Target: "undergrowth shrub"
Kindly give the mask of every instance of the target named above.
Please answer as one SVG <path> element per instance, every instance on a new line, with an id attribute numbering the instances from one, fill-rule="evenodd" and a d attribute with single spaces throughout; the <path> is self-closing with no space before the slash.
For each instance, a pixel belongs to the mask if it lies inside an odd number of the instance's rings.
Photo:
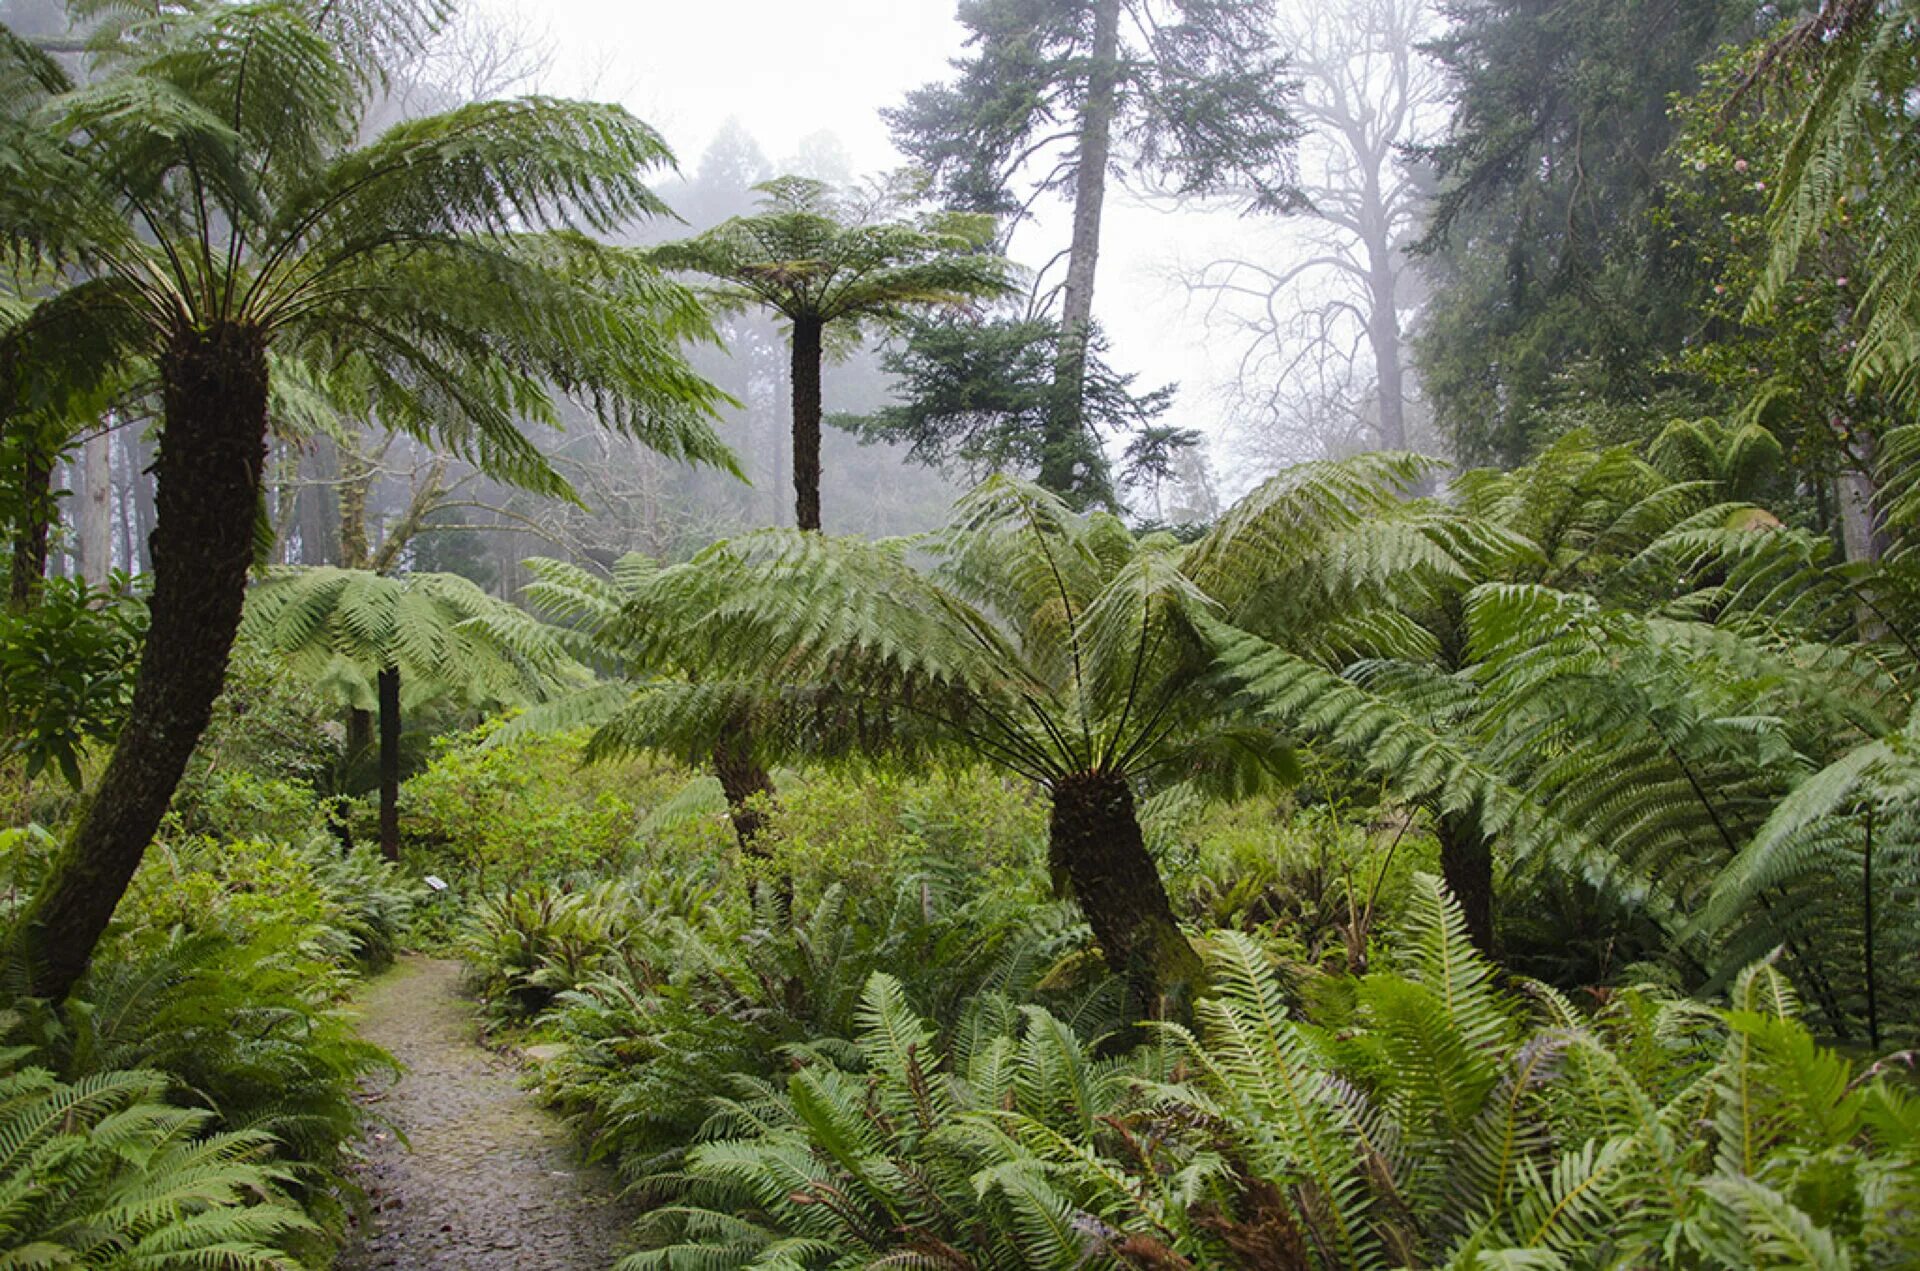
<path id="1" fill-rule="evenodd" d="M 789 884 L 803 900 L 816 899 L 834 885 L 860 892 L 888 890 L 899 876 L 903 861 L 935 859 L 985 872 L 1031 869 L 1043 859 L 1047 832 L 1047 808 L 1027 784 L 986 768 L 910 774 L 893 767 L 783 774 L 778 799 L 770 805 L 761 843 L 769 857 L 756 871 L 761 878 Z"/>
<path id="2" fill-rule="evenodd" d="M 1364 969 L 1377 932 L 1396 926 L 1417 871 L 1434 866 L 1436 854 L 1431 834 L 1410 812 L 1400 812 L 1372 823 L 1364 814 L 1323 804 L 1302 808 L 1285 796 L 1223 802 L 1178 795 L 1149 804 L 1150 845 L 1161 862 L 1177 911 L 1199 929 L 1240 929 L 1286 945 L 1291 959 L 1335 970 Z"/>
<path id="3" fill-rule="evenodd" d="M 147 1268 L 164 1271 L 210 1268 L 293 1268 L 299 1264 L 285 1251 L 313 1226 L 287 1193 L 288 1172 L 272 1161 L 278 1147 L 271 1135 L 259 1130 L 211 1130 L 212 1113 L 168 1103 L 169 1077 L 158 1072 L 106 1071 L 67 1081 L 31 1062 L 32 1047 L 0 1045 L 0 1264 L 12 1268 Z M 0 1044 L 9 1040 L 19 1018 L 0 1011 Z"/>
<path id="4" fill-rule="evenodd" d="M 1534 982 L 1507 989 L 1469 942 L 1458 908 L 1430 876 L 1414 888 L 1393 965 L 1360 975 L 1278 974 L 1271 954 L 1247 933 L 1223 932 L 1210 941 L 1211 992 L 1197 1003 L 1195 1027 L 1161 1023 L 1152 1040 L 1112 1059 L 1054 1013 L 988 992 L 952 1028 L 918 1011 L 909 987 L 883 969 L 867 976 L 850 1037 L 788 1047 L 789 1071 L 737 1075 L 674 1174 L 656 1183 L 672 1196 L 643 1222 L 646 1247 L 623 1268 L 899 1265 L 992 1268 L 1388 1267 L 1541 1268 L 1909 1265 L 1920 1253 L 1920 1105 L 1899 1081 L 1820 1047 L 1799 1020 L 1793 992 L 1770 963 L 1747 971 L 1722 1008 L 1631 989 L 1589 1013 Z"/>
<path id="5" fill-rule="evenodd" d="M 74 995 L 57 1010 L 38 1000 L 21 999 L 10 1016 L 18 1069 L 38 1069 L 75 1088 L 136 1076 L 170 1104 L 168 1142 L 243 1144 L 234 1162 L 271 1162 L 248 1194 L 303 1206 L 309 1220 L 284 1228 L 280 1260 L 221 1262 L 216 1254 L 174 1261 L 79 1261 L 82 1266 L 292 1265 L 286 1257 L 324 1266 L 356 1197 L 344 1174 L 349 1146 L 365 1126 L 366 1113 L 355 1097 L 362 1077 L 393 1065 L 388 1055 L 358 1037 L 340 1003 L 361 968 L 390 958 L 406 930 L 417 887 L 368 850 L 345 854 L 325 835 L 298 845 L 252 838 L 225 842 L 192 835 L 153 846 Z M 53 844 L 51 836 L 13 832 L 0 855 L 9 871 L 8 891 L 29 893 Z M 103 1251 L 137 1232 L 99 1232 Z"/>
<path id="6" fill-rule="evenodd" d="M 477 729 L 438 740 L 427 768 L 404 783 L 401 802 L 402 854 L 410 867 L 443 875 L 474 895 L 544 880 L 584 882 L 622 873 L 643 860 L 639 826 L 646 811 L 669 801 L 693 776 L 680 766 L 646 760 L 588 765 L 583 763 L 587 733 L 523 734 L 504 742 L 493 739 L 502 721 L 493 721 Z M 731 831 L 709 820 L 681 831 L 682 844 L 705 856 L 721 856 Z"/>
<path id="7" fill-rule="evenodd" d="M 1041 985 L 1048 972 L 1085 944 L 1085 927 L 1033 885 L 1022 893 L 985 885 L 968 869 L 919 861 L 886 893 L 858 895 L 833 885 L 812 904 L 799 901 L 790 922 L 769 890 L 754 911 L 716 910 L 658 916 L 648 939 L 649 955 L 606 960 L 601 970 L 557 995 L 547 1018 L 565 1049 L 543 1072 L 546 1092 L 573 1120 L 596 1156 L 613 1160 L 629 1178 L 646 1182 L 673 1170 L 718 1098 L 732 1094 L 740 1082 L 768 1081 L 789 1064 L 791 1047 L 844 1048 L 857 1033 L 861 990 L 874 970 L 892 969 L 919 1011 L 958 1027 L 970 1001 L 984 993 L 1050 998 L 1093 1033 L 1112 1026 L 1120 1007 L 1119 988 L 1097 972 Z"/>
<path id="8" fill-rule="evenodd" d="M 472 907 L 457 945 L 468 966 L 468 982 L 491 1022 L 501 1024 L 531 1022 L 559 996 L 597 975 L 620 975 L 634 982 L 648 982 L 671 953 L 675 937 L 684 924 L 703 921 L 722 907 L 722 890 L 712 881 L 654 871 L 573 891 L 545 882 L 484 898 Z"/>

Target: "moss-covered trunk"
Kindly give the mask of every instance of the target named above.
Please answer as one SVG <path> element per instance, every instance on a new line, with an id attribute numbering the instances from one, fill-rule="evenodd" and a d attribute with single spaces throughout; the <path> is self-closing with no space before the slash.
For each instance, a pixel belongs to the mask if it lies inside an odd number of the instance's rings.
<path id="1" fill-rule="evenodd" d="M 399 826 L 398 799 L 400 779 L 400 754 L 402 725 L 400 691 L 400 673 L 396 667 L 381 669 L 377 677 L 380 740 L 379 757 L 379 777 L 380 793 L 379 826 L 381 853 L 387 861 L 399 860 Z"/>
<path id="2" fill-rule="evenodd" d="M 268 372 L 262 334 L 249 327 L 226 325 L 178 334 L 160 360 L 164 421 L 155 469 L 157 518 L 150 544 L 153 567 L 150 626 L 139 665 L 128 718 L 90 804 L 33 900 L 23 922 L 36 995 L 62 1000 L 82 973 L 164 814 L 220 692 L 245 597 L 265 454 Z"/>
<path id="3" fill-rule="evenodd" d="M 1162 1014 L 1168 999 L 1188 996 L 1202 980 L 1203 963 L 1180 930 L 1157 867 L 1146 850 L 1129 783 L 1122 775 L 1087 771 L 1053 782 L 1050 827 L 1050 862 L 1056 877 L 1065 879 L 1092 928 L 1109 968 L 1129 979 L 1146 1010 Z"/>

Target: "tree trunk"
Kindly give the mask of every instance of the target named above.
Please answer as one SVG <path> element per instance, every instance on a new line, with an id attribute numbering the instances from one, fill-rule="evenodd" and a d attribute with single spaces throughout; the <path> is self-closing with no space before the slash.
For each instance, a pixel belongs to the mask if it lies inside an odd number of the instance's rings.
<path id="1" fill-rule="evenodd" d="M 150 622 L 127 719 L 92 800 L 23 918 L 35 995 L 62 1001 L 80 977 L 156 831 L 221 690 L 244 599 L 265 453 L 268 374 L 263 338 L 249 326 L 221 325 L 208 331 L 178 333 L 159 361 L 165 422 L 156 465 L 157 521 L 151 544 L 154 572 Z"/>
<path id="2" fill-rule="evenodd" d="M 821 463 L 823 324 L 818 318 L 804 318 L 793 321 L 791 354 L 793 479 L 796 499 L 796 525 L 803 530 L 821 530 L 820 489 Z"/>
<path id="3" fill-rule="evenodd" d="M 79 510 L 81 559 L 83 575 L 89 584 L 97 587 L 105 584 L 112 570 L 111 549 L 111 441 L 106 431 L 97 431 L 84 442 L 82 452 L 82 498 Z"/>
<path id="4" fill-rule="evenodd" d="M 339 563 L 333 558 L 339 535 L 337 485 L 339 474 L 338 448 L 331 439 L 323 437 L 316 441 L 310 453 L 310 480 L 297 495 L 299 508 L 296 514 L 300 539 L 299 563 L 310 566 Z"/>
<path id="5" fill-rule="evenodd" d="M 129 575 L 138 572 L 136 550 L 134 544 L 136 533 L 133 490 L 141 478 L 133 454 L 133 438 L 130 432 L 122 431 L 114 447 L 116 479 L 120 492 L 114 517 L 116 536 L 119 543 L 122 567 Z"/>
<path id="6" fill-rule="evenodd" d="M 713 770 L 721 784 L 737 839 L 745 855 L 764 858 L 768 854 L 764 845 L 756 841 L 766 822 L 765 804 L 775 794 L 770 776 L 752 755 L 747 720 L 737 719 L 711 754 Z"/>
<path id="7" fill-rule="evenodd" d="M 1394 262 L 1391 246 L 1382 238 L 1367 241 L 1369 303 L 1368 338 L 1375 365 L 1379 415 L 1378 431 L 1381 449 L 1401 452 L 1408 447 L 1405 419 L 1405 382 L 1402 344 L 1395 292 Z"/>
<path id="8" fill-rule="evenodd" d="M 1083 772 L 1055 781 L 1051 789 L 1050 864 L 1056 878 L 1064 878 L 1092 928 L 1108 967 L 1129 980 L 1142 1006 L 1149 1014 L 1165 1015 L 1167 999 L 1188 997 L 1201 983 L 1204 971 L 1200 958 L 1180 930 L 1155 863 L 1146 851 L 1129 784 L 1123 776 L 1102 772 Z"/>
<path id="9" fill-rule="evenodd" d="M 56 509 L 52 489 L 54 464 L 49 457 L 30 449 L 24 459 L 22 479 L 22 502 L 26 520 L 18 529 L 12 551 L 9 594 L 11 604 L 20 609 L 31 608 L 36 602 L 46 575 L 50 527 Z"/>
<path id="10" fill-rule="evenodd" d="M 1439 818 L 1438 831 L 1441 873 L 1447 888 L 1461 908 L 1470 937 L 1476 947 L 1490 958 L 1494 956 L 1493 929 L 1493 862 L 1491 844 L 1470 817 L 1447 812 Z"/>
<path id="11" fill-rule="evenodd" d="M 383 857 L 390 862 L 399 860 L 399 827 L 398 800 L 400 777 L 401 716 L 400 673 L 396 667 L 388 667 L 380 671 L 377 678 L 380 739 L 379 766 L 380 798 L 379 821 L 380 844 Z"/>
<path id="12" fill-rule="evenodd" d="M 1835 479 L 1835 494 L 1839 509 L 1842 540 L 1846 560 L 1850 563 L 1878 561 L 1884 553 L 1887 543 L 1885 533 L 1873 504 L 1876 494 L 1872 479 L 1862 472 L 1844 472 Z"/>
<path id="13" fill-rule="evenodd" d="M 1086 96 L 1081 111 L 1067 273 L 1062 294 L 1062 336 L 1037 483 L 1066 498 L 1088 493 L 1078 469 L 1088 447 L 1084 419 L 1084 385 L 1107 172 L 1111 159 L 1111 136 L 1118 91 L 1121 0 L 1097 0 Z"/>
<path id="14" fill-rule="evenodd" d="M 366 514 L 368 498 L 375 473 L 362 455 L 344 448 L 341 453 L 341 477 L 338 489 L 340 566 L 347 569 L 365 569 L 369 567 L 370 551 Z"/>
<path id="15" fill-rule="evenodd" d="M 152 532 L 157 521 L 153 485 L 150 475 L 153 449 L 141 435 L 129 439 L 133 477 L 131 484 L 135 527 L 134 545 L 135 561 L 141 573 L 150 573 L 152 568 L 149 545 Z"/>

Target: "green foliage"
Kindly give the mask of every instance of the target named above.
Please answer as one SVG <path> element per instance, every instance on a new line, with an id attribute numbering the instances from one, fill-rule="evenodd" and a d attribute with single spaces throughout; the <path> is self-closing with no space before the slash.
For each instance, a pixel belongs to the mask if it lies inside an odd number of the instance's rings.
<path id="1" fill-rule="evenodd" d="M 1100 69 L 1114 76 L 1119 112 L 1113 131 L 1125 141 L 1129 167 L 1147 182 L 1186 194 L 1251 193 L 1262 203 L 1287 206 L 1295 197 L 1288 166 L 1297 126 L 1276 86 L 1285 82 L 1284 50 L 1275 46 L 1268 5 L 1257 0 L 1185 0 L 1163 5 L 1111 0 L 1123 38 L 1112 66 L 1099 67 L 1091 6 L 1055 0 L 975 0 L 958 11 L 971 50 L 951 82 L 924 85 L 886 115 L 897 145 L 928 172 L 947 205 L 992 214 L 1023 212 L 1034 201 L 1018 187 L 1030 174 L 1041 189 L 1071 189 L 1076 167 L 1058 153 L 1085 127 L 1082 113 Z"/>
<path id="2" fill-rule="evenodd" d="M 685 768 L 648 759 L 584 766 L 587 739 L 583 733 L 508 732 L 512 722 L 496 722 L 442 739 L 431 763 L 402 787 L 407 858 L 420 869 L 439 873 L 477 892 L 512 887 L 528 880 L 611 876 L 644 859 L 650 842 L 641 836 L 642 818 L 666 805 L 692 778 Z M 730 835 L 712 816 L 676 818 L 655 828 L 661 853 L 678 852 L 695 859 L 721 856 Z"/>
<path id="3" fill-rule="evenodd" d="M 321 567 L 275 569 L 250 591 L 240 636 L 281 657 L 292 672 L 326 688 L 349 707 L 367 711 L 379 709 L 373 680 L 382 670 L 398 670 L 406 702 L 445 694 L 472 704 L 513 705 L 543 700 L 555 681 L 565 682 L 576 670 L 555 647 L 526 641 L 509 647 L 494 637 L 503 627 L 496 614 L 507 605 L 458 575 L 417 573 L 395 579 L 366 571 Z"/>
<path id="4" fill-rule="evenodd" d="M 270 1163 L 275 1141 L 265 1132 L 246 1130 L 206 1133 L 211 1114 L 167 1104 L 168 1078 L 153 1072 L 108 1070 L 68 1082 L 28 1062 L 26 1049 L 11 1045 L 0 1055 L 0 1267 L 147 1268 L 164 1271 L 212 1268 L 290 1271 L 298 1265 L 284 1250 L 288 1239 L 312 1226 L 286 1195 L 287 1171 Z"/>
<path id="5" fill-rule="evenodd" d="M 1032 473 L 1045 463 L 1045 425 L 1056 404 L 1055 377 L 1065 337 L 1057 323 L 1031 318 L 934 317 L 913 319 L 882 359 L 882 368 L 895 379 L 897 403 L 866 417 L 840 417 L 835 423 L 858 431 L 863 439 L 905 443 L 916 460 L 976 481 L 990 473 Z M 1198 434 L 1172 429 L 1171 446 L 1156 449 L 1146 444 L 1167 432 L 1154 424 L 1173 403 L 1171 386 L 1136 393 L 1132 376 L 1117 372 L 1105 362 L 1106 338 L 1096 329 L 1086 334 L 1081 393 L 1082 445 L 1071 461 L 1086 483 L 1084 491 L 1064 492 L 1077 502 L 1112 505 L 1114 485 L 1102 443 L 1106 435 L 1133 437 L 1120 484 L 1134 485 L 1165 475 L 1172 452 L 1198 445 Z"/>
<path id="6" fill-rule="evenodd" d="M 1621 426 L 1643 436 L 1676 417 L 1716 408 L 1662 364 L 1698 332 L 1694 301 L 1706 290 L 1688 250 L 1648 224 L 1663 195 L 1659 159 L 1681 127 L 1668 113 L 1669 101 L 1700 86 L 1699 65 L 1721 46 L 1760 35 L 1768 7 L 1744 0 L 1671 6 L 1651 0 L 1583 0 L 1549 6 L 1522 0 L 1441 5 L 1451 22 L 1435 48 L 1458 88 L 1448 134 L 1425 155 L 1442 177 L 1426 241 L 1435 288 L 1416 345 L 1422 381 L 1442 428 L 1468 463 L 1521 463 L 1571 423 L 1589 426 L 1624 415 Z"/>
<path id="7" fill-rule="evenodd" d="M 1010 265 L 987 251 L 992 221 L 982 217 L 950 215 L 927 218 L 919 223 L 873 220 L 821 181 L 784 176 L 757 187 L 766 207 L 756 216 L 733 218 L 694 238 L 655 249 L 651 258 L 666 268 L 696 272 L 719 280 L 712 296 L 727 307 L 764 306 L 790 320 L 856 327 L 864 321 L 891 321 L 925 306 L 957 304 L 1005 291 Z"/>
<path id="8" fill-rule="evenodd" d="M 119 730 L 132 692 L 133 674 L 145 628 L 145 608 L 127 580 L 119 577 L 111 587 L 97 590 L 75 580 L 48 579 L 33 607 L 0 609 L 0 755 L 22 758 L 29 780 L 51 766 L 76 790 L 82 784 L 82 762 L 90 748 L 110 742 Z"/>
<path id="9" fill-rule="evenodd" d="M 298 783 L 325 793 L 342 757 L 344 732 L 337 720 L 337 708 L 313 686 L 284 675 L 279 659 L 247 641 L 238 643 L 227 669 L 224 687 L 176 797 L 175 811 L 190 818 L 204 786 L 225 775 L 244 773 L 261 781 Z M 235 824 L 225 832 L 240 834 L 254 828 Z"/>
<path id="10" fill-rule="evenodd" d="M 699 680 L 642 683 L 623 712 L 595 735 L 596 754 L 657 745 L 696 759 L 710 752 L 722 727 L 742 709 L 753 714 L 755 742 L 770 753 L 931 755 L 959 751 L 1045 783 L 1079 771 L 1158 772 L 1162 781 L 1230 779 L 1244 759 L 1256 770 L 1285 763 L 1251 736 L 1220 728 L 1197 684 L 1204 666 L 1189 617 L 1217 603 L 1231 609 L 1259 599 L 1288 604 L 1304 635 L 1400 574 L 1447 567 L 1445 536 L 1414 520 L 1394 522 L 1395 488 L 1413 478 L 1419 463 L 1401 456 L 1369 456 L 1343 464 L 1307 465 L 1261 487 L 1207 536 L 1187 547 L 1159 534 L 1137 541 L 1113 516 L 1076 514 L 1055 496 L 1018 480 L 991 478 L 958 505 L 948 527 L 919 541 L 870 543 L 772 531 L 724 543 L 636 585 L 621 634 L 633 669 L 693 665 Z M 909 546 L 935 558 L 931 573 L 910 566 Z M 773 666 L 781 679 L 760 683 Z"/>
<path id="11" fill-rule="evenodd" d="M 1202 929 L 1231 929 L 1257 934 L 1265 945 L 1306 966 L 1343 970 L 1367 966 L 1378 932 L 1396 926 L 1415 871 L 1432 865 L 1432 839 L 1411 814 L 1380 808 L 1345 809 L 1328 803 L 1299 808 L 1288 795 L 1184 807 L 1147 806 L 1144 818 L 1178 910 Z M 1383 817 L 1369 823 L 1368 813 Z M 1196 801 L 1166 800 L 1177 805 Z"/>
<path id="12" fill-rule="evenodd" d="M 1860 234 L 1864 267 L 1858 287 L 1867 319 L 1851 358 L 1851 385 L 1857 389 L 1878 381 L 1909 406 L 1915 400 L 1916 336 L 1920 291 L 1914 281 L 1920 250 L 1920 183 L 1916 180 L 1914 143 L 1905 105 L 1915 83 L 1915 9 L 1907 0 L 1830 0 L 1779 40 L 1769 54 L 1790 73 L 1808 71 L 1811 82 L 1798 101 L 1793 133 L 1781 159 L 1769 213 L 1772 247 L 1752 297 L 1752 310 L 1779 302 L 1810 258 L 1824 256 L 1837 223 Z"/>
<path id="13" fill-rule="evenodd" d="M 130 1119 L 167 1126 L 165 1142 L 152 1145 L 154 1163 L 169 1156 L 259 1166 L 240 1187 L 248 1200 L 289 1208 L 254 1236 L 311 1260 L 327 1256 L 356 1194 L 344 1173 L 350 1146 L 367 1125 L 359 1083 L 393 1061 L 357 1035 L 339 1004 L 358 970 L 390 959 L 410 922 L 419 891 L 366 849 L 345 855 L 324 835 L 297 846 L 277 841 L 180 836 L 150 853 L 78 990 L 59 1008 L 25 998 L 9 1014 L 11 1068 L 29 1062 L 78 1087 L 135 1081 L 146 1104 L 163 1095 L 172 1108 Z M 88 1235 L 102 1250 L 120 1249 L 170 1212 L 161 1208 L 144 1217 L 129 1210 Z M 9 855 L 10 889 L 29 891 L 39 883 L 52 842 L 28 842 Z M 229 1262 L 213 1251 L 155 1263 L 164 1266 L 293 1265 L 291 1257 L 261 1262 L 237 1244 Z M 136 1168 L 145 1154 L 131 1146 L 108 1154 L 121 1166 L 91 1169 Z M 58 1188 L 62 1175 L 55 1168 L 22 1181 Z M 212 1183 L 202 1200 L 218 1210 L 227 1192 Z M 77 1266 L 148 1264 L 81 1259 Z"/>
<path id="14" fill-rule="evenodd" d="M 382 79 L 381 61 L 437 30 L 444 13 L 434 4 L 273 5 L 187 7 L 155 22 L 104 26 L 90 46 L 97 78 L 79 87 L 8 80 L 6 162 L 17 174 L 0 215 L 9 244 L 28 259 L 79 259 L 94 275 L 40 306 L 33 326 L 49 346 L 111 327 L 123 357 L 163 353 L 176 331 L 242 327 L 289 358 L 327 367 L 340 394 L 390 424 L 431 436 L 504 478 L 555 491 L 565 485 L 519 430 L 522 417 L 548 415 L 549 387 L 581 397 L 607 422 L 668 453 L 700 462 L 731 463 L 702 417 L 718 399 L 683 363 L 675 345 L 707 330 L 696 303 L 632 256 L 596 246 L 575 229 L 608 229 L 663 210 L 643 178 L 672 157 L 656 133 L 617 108 L 540 98 L 484 102 L 399 124 L 357 149 L 351 145 L 363 109 Z"/>
<path id="15" fill-rule="evenodd" d="M 1589 1016 L 1541 985 L 1507 991 L 1467 938 L 1458 908 L 1432 878 L 1416 886 L 1395 966 L 1358 977 L 1314 977 L 1298 987 L 1315 1005 L 1301 1016 L 1263 949 L 1242 934 L 1214 941 L 1212 995 L 1198 1003 L 1198 1029 L 1164 1025 L 1161 1040 L 1102 1061 L 1051 1013 L 980 999 L 968 1026 L 947 1034 L 914 1011 L 900 983 L 883 972 L 866 981 L 852 1047 L 807 1048 L 784 1083 L 748 1083 L 716 1109 L 704 1143 L 687 1155 L 678 1202 L 655 1209 L 643 1228 L 650 1244 L 628 1267 L 925 1265 L 998 1267 L 1443 1266 L 1759 1265 L 1814 1249 L 1831 1265 L 1889 1265 L 1920 1250 L 1911 1207 L 1916 1150 L 1910 1095 L 1880 1074 L 1855 1078 L 1848 1062 L 1811 1040 L 1778 973 L 1763 963 L 1741 976 L 1721 1009 L 1633 989 Z"/>
<path id="16" fill-rule="evenodd" d="M 547 1093 L 575 1122 L 593 1150 L 654 1191 L 667 1186 L 716 1102 L 778 1074 L 788 1047 L 837 1047 L 857 1033 L 860 989 L 872 972 L 887 967 L 900 976 L 917 1008 L 945 1021 L 965 1020 L 974 1000 L 1001 994 L 1024 1001 L 1036 992 L 1096 1032 L 1114 1026 L 1119 997 L 1112 982 L 1083 973 L 1078 958 L 1086 936 L 1045 893 L 1038 871 L 979 873 L 962 863 L 902 856 L 888 877 L 785 901 L 764 887 L 750 909 L 738 900 L 741 890 L 698 874 L 659 868 L 571 893 L 540 884 L 489 901 L 476 913 L 463 945 L 471 970 L 500 1022 L 524 1022 L 531 1011 L 546 1009 L 540 1024 L 564 1049 L 542 1072 Z"/>

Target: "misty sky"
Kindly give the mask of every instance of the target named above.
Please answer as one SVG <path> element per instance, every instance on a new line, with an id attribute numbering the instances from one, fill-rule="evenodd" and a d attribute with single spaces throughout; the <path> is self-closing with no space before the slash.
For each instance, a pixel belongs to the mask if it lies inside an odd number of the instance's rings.
<path id="1" fill-rule="evenodd" d="M 555 59 L 546 89 L 620 101 L 663 131 L 688 169 L 728 118 L 737 118 L 776 164 L 795 154 L 806 137 L 825 131 L 837 135 L 859 173 L 884 170 L 900 163 L 877 112 L 900 101 L 909 89 L 947 74 L 947 60 L 962 51 L 953 0 L 690 0 L 673 4 L 626 0 L 486 0 L 493 10 L 549 40 Z M 1206 390 L 1232 359 L 1225 350 L 1209 355 L 1197 311 L 1186 314 L 1183 294 L 1164 277 L 1177 258 L 1196 259 L 1238 238 L 1258 239 L 1232 216 L 1173 215 L 1137 205 L 1116 191 L 1109 196 L 1095 311 L 1110 335 L 1115 367 L 1139 372 L 1142 387 L 1179 380 L 1183 393 L 1169 421 L 1217 433 L 1222 409 Z M 1035 266 L 1065 243 L 1063 215 L 1015 243 L 1016 254 Z M 1253 477 L 1222 463 L 1225 484 L 1237 490 Z"/>

